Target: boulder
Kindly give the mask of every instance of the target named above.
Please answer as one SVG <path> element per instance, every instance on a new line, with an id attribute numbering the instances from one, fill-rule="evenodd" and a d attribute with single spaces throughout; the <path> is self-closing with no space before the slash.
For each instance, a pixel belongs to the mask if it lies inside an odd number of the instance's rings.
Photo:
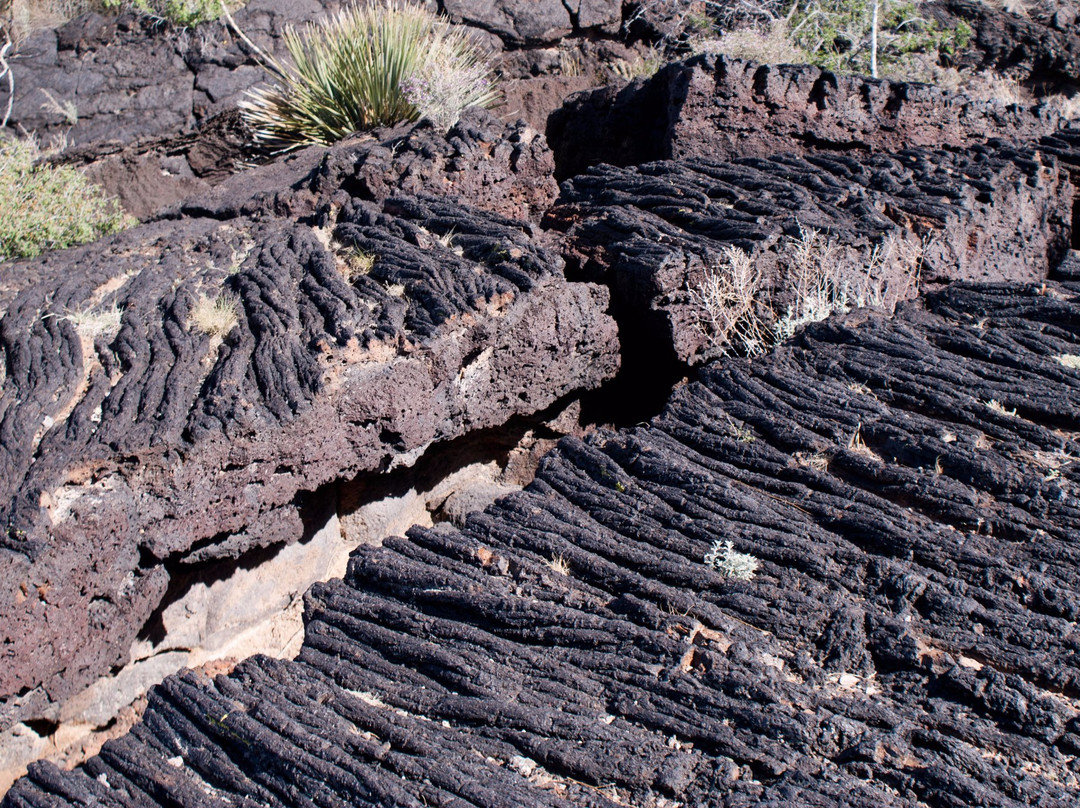
<path id="1" fill-rule="evenodd" d="M 912 147 L 967 147 L 996 137 L 1024 143 L 1056 130 L 1061 123 L 1057 113 L 1045 107 L 1007 106 L 999 102 L 977 101 L 927 85 L 839 75 L 808 65 L 765 65 L 714 55 L 704 55 L 668 65 L 652 77 L 574 95 L 550 117 L 546 135 L 555 154 L 558 179 L 571 177 L 600 162 L 623 166 L 661 159 L 699 157 L 717 160 L 832 151 L 859 153 L 893 152 Z"/>
<path id="2" fill-rule="evenodd" d="M 462 0 L 445 0 L 440 6 L 452 22 L 471 26 L 496 35 L 505 44 L 514 46 L 552 44 L 571 34 L 581 34 L 592 32 L 617 33 L 622 23 L 622 0 L 573 0 L 567 3 L 560 0 L 489 0 L 479 3 Z"/>
<path id="3" fill-rule="evenodd" d="M 943 26 L 954 27 L 963 22 L 973 30 L 972 41 L 966 49 L 952 57 L 958 66 L 980 70 L 991 70 L 1011 76 L 1042 91 L 1074 91 L 1080 87 L 1080 36 L 1076 30 L 1077 10 L 1075 4 L 1054 4 L 1044 9 L 1023 7 L 1021 15 L 1002 7 L 971 0 L 933 0 L 925 5 L 925 14 Z"/>
<path id="4" fill-rule="evenodd" d="M 0 435 L 0 518 L 5 527 L 0 559 L 3 665 L 0 669 L 0 715 L 5 728 L 17 720 L 54 719 L 66 699 L 123 661 L 179 568 L 297 541 L 304 533 L 304 494 L 328 483 L 411 463 L 433 444 L 535 412 L 613 375 L 619 352 L 604 287 L 566 282 L 560 256 L 535 243 L 530 225 L 435 195 L 398 195 L 374 203 L 339 189 L 310 216 L 187 215 L 142 226 L 97 244 L 6 265 L 0 289 Z"/>
<path id="5" fill-rule="evenodd" d="M 117 140 L 98 141 L 66 150 L 55 157 L 53 162 L 81 167 L 91 181 L 120 203 L 126 212 L 140 220 L 147 220 L 177 206 L 185 199 L 208 192 L 213 186 L 240 170 L 249 155 L 252 133 L 237 109 L 220 114 L 200 124 L 191 132 L 139 139 L 127 144 Z"/>
<path id="6" fill-rule="evenodd" d="M 189 132 L 197 123 L 234 108 L 246 90 L 267 78 L 250 51 L 223 22 L 204 23 L 192 29 L 179 30 L 132 13 L 111 17 L 89 12 L 56 29 L 39 32 L 25 42 L 11 61 L 15 88 L 14 108 L 8 125 L 14 131 L 36 132 L 44 141 L 61 134 L 70 146 L 86 145 L 98 141 L 117 141 L 123 145 L 142 139 Z M 341 5 L 337 0 L 252 0 L 233 15 L 240 29 L 261 48 L 281 58 L 286 52 L 281 36 L 284 29 L 318 19 Z"/>

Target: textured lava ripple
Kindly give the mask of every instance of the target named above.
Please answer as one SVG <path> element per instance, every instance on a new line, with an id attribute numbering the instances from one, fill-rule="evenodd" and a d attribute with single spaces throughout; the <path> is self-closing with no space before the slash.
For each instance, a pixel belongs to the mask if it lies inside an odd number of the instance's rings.
<path id="1" fill-rule="evenodd" d="M 1079 505 L 1080 372 L 1066 365 L 1080 350 L 1080 286 L 949 287 L 890 319 L 864 312 L 816 326 L 766 359 L 714 362 L 674 394 L 663 414 L 644 425 L 561 442 L 530 487 L 471 517 L 465 528 L 419 529 L 355 553 L 345 580 L 314 586 L 307 598 L 306 642 L 295 662 L 253 658 L 226 676 L 178 675 L 152 691 L 145 721 L 74 773 L 39 763 L 8 795 L 3 806 L 93 805 L 688 805 L 1067 806 L 1080 800 L 1076 754 L 1080 752 Z M 729 580 L 702 562 L 717 539 L 761 560 L 756 578 Z"/>

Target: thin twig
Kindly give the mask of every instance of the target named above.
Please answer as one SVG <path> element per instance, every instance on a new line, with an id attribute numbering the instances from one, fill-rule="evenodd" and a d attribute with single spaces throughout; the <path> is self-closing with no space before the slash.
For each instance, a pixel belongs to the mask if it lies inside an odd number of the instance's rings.
<path id="1" fill-rule="evenodd" d="M 289 77 L 287 71 L 276 59 L 257 45 L 243 32 L 235 21 L 228 9 L 225 0 L 221 0 L 221 8 L 228 25 L 234 32 L 254 53 L 264 67 L 286 81 Z"/>
<path id="2" fill-rule="evenodd" d="M 8 98 L 5 115 L 0 123 L 0 128 L 6 128 L 13 110 L 14 92 L 14 79 L 10 65 L 7 60 L 8 53 L 12 47 L 12 42 L 8 34 L 7 41 L 0 48 L 0 78 L 6 76 L 8 85 Z"/>

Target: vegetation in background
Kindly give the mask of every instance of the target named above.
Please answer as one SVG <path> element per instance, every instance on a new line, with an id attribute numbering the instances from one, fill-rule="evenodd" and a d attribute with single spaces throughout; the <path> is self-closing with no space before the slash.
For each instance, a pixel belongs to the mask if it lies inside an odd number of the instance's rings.
<path id="1" fill-rule="evenodd" d="M 877 3 L 878 21 L 876 41 L 877 70 L 873 72 L 871 62 L 875 47 L 873 23 L 875 0 L 800 0 L 789 15 L 788 24 L 792 43 L 809 55 L 811 63 L 837 72 L 888 75 L 902 75 L 915 56 L 928 55 L 936 60 L 939 54 L 951 55 L 966 48 L 972 37 L 972 29 L 961 20 L 953 29 L 942 28 L 936 21 L 923 17 L 916 3 L 881 0 Z"/>
<path id="2" fill-rule="evenodd" d="M 350 7 L 299 31 L 287 28 L 284 38 L 294 66 L 288 67 L 263 53 L 264 65 L 277 77 L 274 87 L 252 91 L 241 105 L 247 119 L 257 133 L 257 142 L 273 151 L 282 151 L 308 144 L 329 144 L 358 131 L 428 117 L 438 126 L 451 126 L 466 106 L 490 106 L 498 98 L 485 54 L 462 29 L 453 28 L 428 11 L 415 6 L 393 3 L 387 6 Z"/>
<path id="3" fill-rule="evenodd" d="M 882 0 L 878 1 L 877 52 L 874 52 L 874 0 L 798 0 L 793 6 L 789 0 L 748 0 L 735 4 L 710 0 L 696 0 L 683 15 L 683 38 L 667 44 L 670 49 L 706 53 L 719 53 L 765 64 L 814 64 L 834 72 L 873 75 L 896 80 L 924 82 L 978 100 L 1032 105 L 1043 101 L 1066 119 L 1080 118 L 1080 94 L 1052 93 L 1046 96 L 1021 84 L 1017 79 L 991 71 L 977 72 L 952 68 L 953 57 L 969 46 L 974 32 L 963 20 L 953 28 L 945 28 L 922 13 L 922 3 L 905 0 Z M 672 6 L 685 5 L 686 0 L 662 0 Z"/>
<path id="4" fill-rule="evenodd" d="M 117 13 L 124 11 L 135 11 L 179 27 L 187 27 L 218 18 L 222 13 L 222 0 L 0 0 L 0 19 L 14 42 L 20 42 L 33 31 L 56 26 L 83 13 L 90 11 Z M 226 0 L 226 6 L 233 9 L 243 4 L 243 0 Z"/>
<path id="5" fill-rule="evenodd" d="M 107 10 L 117 11 L 131 9 L 181 27 L 188 27 L 219 18 L 223 12 L 222 0 L 100 0 L 102 6 Z M 234 7 L 240 4 L 237 0 L 229 0 L 228 6 Z"/>
<path id="6" fill-rule="evenodd" d="M 133 223 L 114 200 L 109 199 L 78 170 L 67 166 L 34 165 L 42 154 L 34 139 L 0 139 L 0 260 L 18 257 L 31 257 L 46 251 L 88 242 L 123 229 Z"/>
<path id="7" fill-rule="evenodd" d="M 799 0 L 782 12 L 765 3 L 753 6 L 754 15 L 717 36 L 704 34 L 690 40 L 690 47 L 697 51 L 722 53 L 765 63 L 809 63 L 840 73 L 854 73 L 902 78 L 909 76 L 926 61 L 937 64 L 942 55 L 949 56 L 966 48 L 972 37 L 972 29 L 962 21 L 954 28 L 944 28 L 935 21 L 922 15 L 916 3 L 891 0 L 814 0 Z M 876 36 L 875 31 L 875 4 L 877 13 Z M 695 27 L 703 30 L 699 20 Z"/>

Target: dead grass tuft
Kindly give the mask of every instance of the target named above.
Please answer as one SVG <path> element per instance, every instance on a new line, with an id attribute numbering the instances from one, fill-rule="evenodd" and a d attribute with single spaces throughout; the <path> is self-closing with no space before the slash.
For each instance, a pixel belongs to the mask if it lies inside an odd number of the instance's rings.
<path id="1" fill-rule="evenodd" d="M 793 456 L 795 463 L 799 466 L 812 469 L 823 473 L 828 471 L 830 459 L 826 454 L 819 452 L 808 454 L 804 452 L 796 452 Z"/>
<path id="2" fill-rule="evenodd" d="M 238 323 L 238 301 L 235 297 L 222 293 L 213 298 L 202 295 L 195 302 L 190 313 L 189 326 L 202 332 L 213 338 L 223 339 Z"/>
<path id="3" fill-rule="evenodd" d="M 882 462 L 881 458 L 866 444 L 861 434 L 861 423 L 856 429 L 847 446 L 848 450 L 856 454 L 863 456 L 876 462 Z"/>
<path id="4" fill-rule="evenodd" d="M 545 565 L 554 573 L 565 576 L 569 575 L 570 569 L 569 565 L 563 555 L 555 555 L 549 560 L 545 561 Z"/>
<path id="5" fill-rule="evenodd" d="M 73 324 L 80 336 L 92 342 L 98 336 L 104 336 L 110 339 L 116 335 L 120 329 L 122 317 L 122 311 L 120 307 L 114 304 L 113 306 L 98 310 L 91 306 L 75 311 L 67 312 L 63 317 Z"/>
<path id="6" fill-rule="evenodd" d="M 722 54 L 731 57 L 764 64 L 804 64 L 810 61 L 809 55 L 791 42 L 787 20 L 777 19 L 764 31 L 751 28 L 731 31 L 715 38 L 701 39 L 690 42 L 694 53 Z"/>

